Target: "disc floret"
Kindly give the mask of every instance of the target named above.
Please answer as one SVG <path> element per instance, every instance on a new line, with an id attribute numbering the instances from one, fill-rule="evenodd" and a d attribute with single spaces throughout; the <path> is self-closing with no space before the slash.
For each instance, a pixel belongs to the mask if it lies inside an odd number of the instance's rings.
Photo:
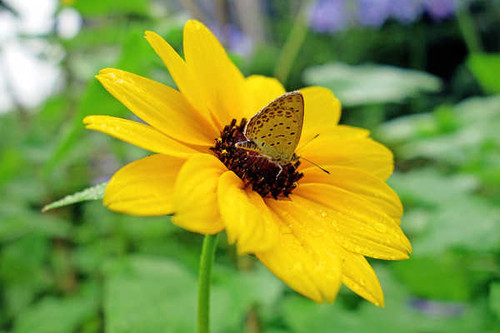
<path id="1" fill-rule="evenodd" d="M 278 164 L 274 162 L 269 158 L 257 152 L 243 149 L 236 147 L 236 143 L 248 141 L 243 134 L 247 121 L 244 117 L 238 124 L 236 119 L 233 119 L 229 125 L 225 126 L 221 133 L 220 137 L 215 140 L 215 145 L 210 148 L 219 159 L 225 164 L 228 169 L 232 171 L 242 179 L 246 186 L 249 186 L 263 197 L 271 196 L 276 199 L 283 197 L 288 197 L 297 186 L 299 181 L 304 175 L 297 171 L 300 161 L 293 162 L 283 165 Z"/>

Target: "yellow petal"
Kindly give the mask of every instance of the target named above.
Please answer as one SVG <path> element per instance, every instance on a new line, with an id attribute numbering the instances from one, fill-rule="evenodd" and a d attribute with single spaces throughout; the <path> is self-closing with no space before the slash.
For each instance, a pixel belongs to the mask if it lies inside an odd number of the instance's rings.
<path id="1" fill-rule="evenodd" d="M 217 188 L 220 176 L 227 170 L 224 164 L 215 157 L 208 154 L 198 154 L 189 159 L 184 165 L 180 171 L 175 185 L 174 208 L 175 212 L 172 218 L 172 222 L 190 231 L 206 234 L 214 234 L 220 232 L 224 227 L 217 205 Z"/>
<path id="2" fill-rule="evenodd" d="M 321 87 L 308 87 L 299 90 L 302 92 L 304 99 L 304 112 L 303 137 L 308 138 L 311 134 L 313 135 L 321 132 L 321 128 L 327 127 L 336 126 L 340 118 L 341 110 L 340 102 L 329 89 Z"/>
<path id="3" fill-rule="evenodd" d="M 344 138 L 355 139 L 366 138 L 370 136 L 370 131 L 362 128 L 354 127 L 346 125 L 325 125 L 321 127 L 317 127 L 318 129 L 314 136 L 317 138 L 326 136 L 331 139 L 336 138 Z"/>
<path id="4" fill-rule="evenodd" d="M 172 209 L 173 189 L 177 175 L 185 159 L 162 155 L 153 155 L 131 163 L 123 167 L 114 174 L 106 188 L 103 204 L 111 210 L 131 215 L 146 216 L 168 215 L 172 213 Z"/>
<path id="5" fill-rule="evenodd" d="M 184 31 L 184 55 L 188 66 L 195 75 L 200 84 L 203 88 L 209 109 L 214 116 L 219 120 L 219 124 L 223 126 L 230 123 L 232 118 L 239 118 L 242 106 L 244 78 L 240 71 L 232 62 L 227 55 L 224 49 L 213 34 L 200 22 L 194 20 L 190 20 L 185 24 Z"/>
<path id="6" fill-rule="evenodd" d="M 341 281 L 352 290 L 374 304 L 383 306 L 384 302 L 382 290 L 373 270 L 363 256 L 346 250 L 337 245 L 336 234 L 339 232 L 331 228 L 331 222 L 311 212 L 308 205 L 302 207 L 294 195 L 290 201 L 273 201 L 269 200 L 268 204 L 275 210 L 281 211 L 282 220 L 290 226 L 282 230 L 281 247 L 267 253 L 257 255 L 275 274 L 297 291 L 319 302 L 323 297 L 318 298 L 316 293 L 322 290 L 330 290 L 328 301 L 334 301 L 336 290 L 331 285 L 338 286 L 338 281 L 331 284 L 322 284 L 321 279 L 325 276 L 324 272 L 318 273 L 314 272 L 315 258 L 321 258 L 328 268 L 341 266 Z M 340 264 L 335 257 L 342 259 Z M 297 270 L 288 268 L 297 266 Z M 298 250 L 305 250 L 307 255 Z M 287 257 L 293 255 L 292 259 Z M 338 273 L 334 271 L 334 276 Z"/>
<path id="7" fill-rule="evenodd" d="M 306 134 L 302 133 L 300 141 L 296 150 L 296 153 L 301 156 L 304 148 L 305 148 L 311 143 L 320 138 L 328 138 L 329 140 L 338 139 L 344 140 L 349 139 L 349 140 L 366 138 L 369 137 L 370 132 L 365 129 L 343 125 L 332 125 L 328 126 L 326 125 L 321 127 L 317 127 L 315 131 L 310 132 Z M 308 167 L 311 165 L 305 165 Z"/>
<path id="8" fill-rule="evenodd" d="M 276 79 L 258 75 L 253 75 L 247 78 L 246 78 L 244 83 L 246 107 L 244 112 L 242 113 L 241 118 L 245 118 L 249 119 L 273 100 L 282 95 L 286 92 L 282 84 Z"/>
<path id="9" fill-rule="evenodd" d="M 83 121 L 87 129 L 96 130 L 137 146 L 154 152 L 172 156 L 186 157 L 200 152 L 183 144 L 167 136 L 150 126 L 129 120 L 107 116 L 86 116 Z"/>
<path id="10" fill-rule="evenodd" d="M 304 170 L 304 177 L 300 180 L 301 184 L 310 183 L 329 184 L 350 192 L 355 195 L 369 201 L 380 209 L 385 213 L 393 218 L 395 222 L 400 223 L 400 219 L 403 213 L 403 209 L 402 204 L 397 194 L 383 181 L 376 177 L 358 169 L 334 166 L 329 168 L 330 175 L 317 168 L 311 168 Z"/>
<path id="11" fill-rule="evenodd" d="M 131 73 L 115 69 L 105 69 L 100 71 L 97 77 L 106 89 L 137 116 L 155 128 L 167 135 L 182 142 L 186 142 L 194 145 L 209 146 L 213 145 L 213 138 L 217 137 L 219 133 L 205 121 L 205 119 L 196 112 L 181 93 L 176 90 L 154 81 Z"/>
<path id="12" fill-rule="evenodd" d="M 351 136 L 341 136 L 333 133 L 329 134 L 321 135 L 302 147 L 299 151 L 299 155 L 327 169 L 334 166 L 342 166 L 360 169 L 385 181 L 392 173 L 393 169 L 393 156 L 391 151 L 381 144 L 367 138 Z M 313 167 L 310 163 L 304 162 L 301 166 L 302 169 Z"/>
<path id="13" fill-rule="evenodd" d="M 331 185 L 306 183 L 301 185 L 294 192 L 294 201 L 302 207 L 306 207 L 308 212 L 329 222 L 326 226 L 330 232 L 336 235 L 339 243 L 347 250 L 367 256 L 380 259 L 393 260 L 407 259 L 411 249 L 410 243 L 397 223 L 377 206 L 371 202 L 350 192 Z"/>
<path id="14" fill-rule="evenodd" d="M 197 77 L 186 64 L 185 62 L 169 44 L 161 37 L 157 34 L 151 31 L 145 31 L 145 37 L 155 51 L 162 59 L 178 88 L 194 108 L 210 123 L 213 123 L 205 100 L 204 92 Z"/>
<path id="15" fill-rule="evenodd" d="M 342 255 L 344 259 L 343 265 L 342 282 L 349 288 L 360 296 L 378 306 L 384 307 L 384 299 L 383 292 L 378 279 L 373 269 L 367 261 L 362 255 L 357 254 L 344 250 Z"/>
<path id="16" fill-rule="evenodd" d="M 281 239 L 273 249 L 263 252 L 256 253 L 256 255 L 261 262 L 280 279 L 291 287 L 295 291 L 319 303 L 323 303 L 323 297 L 315 284 L 311 275 L 314 271 L 312 262 L 314 262 L 312 255 L 306 250 L 288 227 L 283 222 L 280 226 Z"/>
<path id="17" fill-rule="evenodd" d="M 287 251 L 293 259 L 275 263 L 272 267 L 268 266 L 271 270 L 280 272 L 279 277 L 289 284 L 295 278 L 297 273 L 308 276 L 313 283 L 323 299 L 332 303 L 337 294 L 341 283 L 342 267 L 341 247 L 335 241 L 335 235 L 322 226 L 326 221 L 310 218 L 309 214 L 301 207 L 296 204 L 293 200 L 281 200 L 267 199 L 267 203 L 272 210 L 289 229 L 290 235 L 286 237 L 289 243 L 284 243 L 277 249 L 272 249 L 263 259 L 276 256 L 284 256 L 280 251 Z M 318 301 L 316 294 L 305 294 Z M 258 253 L 259 258 L 263 257 Z M 273 254 L 274 250 L 278 253 Z M 270 263 L 263 262 L 267 265 Z"/>
<path id="18" fill-rule="evenodd" d="M 237 242 L 238 252 L 241 254 L 267 250 L 276 244 L 279 238 L 278 223 L 270 212 L 261 196 L 257 193 L 249 189 L 245 189 L 242 180 L 232 172 L 228 171 L 221 176 L 218 188 L 218 197 L 219 207 L 225 226 L 230 244 Z"/>

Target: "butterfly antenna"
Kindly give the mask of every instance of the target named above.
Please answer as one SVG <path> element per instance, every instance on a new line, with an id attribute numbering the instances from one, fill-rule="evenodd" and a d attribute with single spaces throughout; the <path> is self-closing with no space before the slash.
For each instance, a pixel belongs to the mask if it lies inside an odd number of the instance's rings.
<path id="1" fill-rule="evenodd" d="M 298 148 L 297 149 L 297 150 L 301 150 L 306 146 L 312 142 L 314 140 L 319 137 L 320 134 L 319 133 L 313 136 L 313 137 L 303 144 Z"/>
<path id="2" fill-rule="evenodd" d="M 324 172 L 328 174 L 330 174 L 330 172 L 316 163 L 309 160 L 303 157 L 299 157 L 302 159 L 303 159 L 313 165 L 317 167 Z"/>

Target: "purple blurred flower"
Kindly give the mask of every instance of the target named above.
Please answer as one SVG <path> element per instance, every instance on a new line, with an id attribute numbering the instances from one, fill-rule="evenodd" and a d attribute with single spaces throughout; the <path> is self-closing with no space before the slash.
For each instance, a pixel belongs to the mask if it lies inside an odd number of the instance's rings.
<path id="1" fill-rule="evenodd" d="M 422 5 L 422 0 L 358 0 L 358 10 L 359 20 L 362 25 L 368 26 L 379 27 L 385 23 L 389 18 L 393 18 L 403 23 L 410 23 L 414 21 L 419 17 L 423 10 Z"/>
<path id="2" fill-rule="evenodd" d="M 445 302 L 429 300 L 421 299 L 412 299 L 409 304 L 414 308 L 425 314 L 438 317 L 458 317 L 462 316 L 465 310 L 466 310 L 464 304 L 459 303 L 455 302 Z"/>
<path id="3" fill-rule="evenodd" d="M 252 40 L 249 36 L 244 33 L 239 29 L 232 27 L 229 32 L 229 47 L 231 51 L 241 56 L 249 56 L 253 50 L 254 45 Z"/>
<path id="4" fill-rule="evenodd" d="M 343 30 L 348 25 L 347 0 L 319 0 L 314 3 L 310 13 L 309 20 L 311 28 L 319 32 L 329 32 L 331 33 Z"/>
<path id="5" fill-rule="evenodd" d="M 392 0 L 392 14 L 391 16 L 400 22 L 406 24 L 411 23 L 417 20 L 417 18 L 421 15 L 423 11 L 422 2 L 421 0 Z"/>
<path id="6" fill-rule="evenodd" d="M 362 25 L 366 26 L 379 27 L 390 17 L 392 10 L 392 6 L 393 4 L 391 0 L 358 0 L 358 15 L 359 21 Z"/>
<path id="7" fill-rule="evenodd" d="M 209 24 L 209 28 L 224 45 L 232 52 L 241 56 L 246 57 L 252 53 L 254 44 L 251 38 L 239 29 L 232 24 L 228 24 L 223 26 L 216 23 L 214 24 Z"/>
<path id="8" fill-rule="evenodd" d="M 448 17 L 453 15 L 456 9 L 456 0 L 424 0 L 424 5 L 426 10 L 432 18 L 436 20 L 440 20 Z"/>
<path id="9" fill-rule="evenodd" d="M 404 24 L 408 24 L 417 20 L 425 10 L 433 19 L 438 20 L 451 16 L 456 10 L 457 0 L 356 0 L 357 4 L 357 17 L 359 24 L 363 26 L 378 27 L 382 26 L 386 21 L 392 18 Z M 310 16 L 310 24 L 312 29 L 321 32 L 336 32 L 342 30 L 349 24 L 350 16 L 348 4 L 348 0 L 317 0 L 313 5 Z"/>

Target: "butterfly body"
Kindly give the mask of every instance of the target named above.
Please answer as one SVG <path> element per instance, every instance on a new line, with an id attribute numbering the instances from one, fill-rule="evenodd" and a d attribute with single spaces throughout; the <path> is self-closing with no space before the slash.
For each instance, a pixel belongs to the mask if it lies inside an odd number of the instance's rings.
<path id="1" fill-rule="evenodd" d="M 300 140 L 304 116 L 304 101 L 301 92 L 297 91 L 284 94 L 272 101 L 259 112 L 252 117 L 246 126 L 244 132 L 247 141 L 237 143 L 236 147 L 256 152 L 267 157 L 280 166 L 285 165 L 298 160 L 295 150 Z"/>

